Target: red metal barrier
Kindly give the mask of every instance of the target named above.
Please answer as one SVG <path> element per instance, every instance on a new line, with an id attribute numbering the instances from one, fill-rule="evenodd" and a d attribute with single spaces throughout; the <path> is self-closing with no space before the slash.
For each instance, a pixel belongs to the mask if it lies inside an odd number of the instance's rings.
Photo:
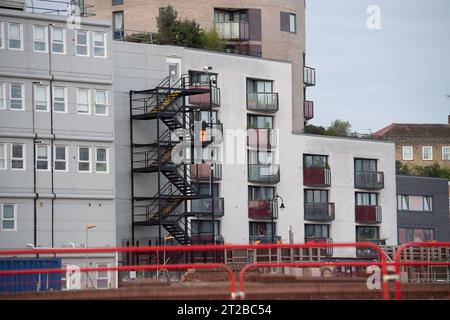
<path id="1" fill-rule="evenodd" d="M 237 294 L 242 300 L 245 296 L 244 285 L 244 276 L 246 271 L 252 268 L 265 267 L 311 267 L 334 266 L 365 266 L 376 265 L 381 267 L 381 274 L 382 280 L 387 272 L 387 263 L 382 249 L 378 246 L 370 242 L 359 242 L 355 243 L 326 243 L 304 244 L 299 244 L 281 245 L 284 249 L 285 247 L 292 248 L 314 248 L 347 247 L 369 247 L 374 249 L 378 254 L 380 258 L 380 262 L 372 262 L 374 261 L 366 262 L 293 262 L 271 263 L 258 263 L 248 264 L 244 266 L 239 275 L 239 282 L 240 290 Z M 388 284 L 383 282 L 382 297 L 385 301 L 389 299 Z"/>
<path id="2" fill-rule="evenodd" d="M 419 242 L 415 243 L 407 243 L 400 246 L 397 251 L 395 255 L 394 261 L 395 273 L 395 296 L 396 300 L 401 300 L 401 292 L 400 269 L 403 266 L 450 266 L 450 261 L 445 262 L 441 262 L 437 261 L 436 262 L 428 261 L 420 261 L 402 262 L 401 257 L 402 253 L 408 248 L 413 247 L 450 247 L 450 242 Z M 450 257 L 447 258 L 450 259 Z"/>

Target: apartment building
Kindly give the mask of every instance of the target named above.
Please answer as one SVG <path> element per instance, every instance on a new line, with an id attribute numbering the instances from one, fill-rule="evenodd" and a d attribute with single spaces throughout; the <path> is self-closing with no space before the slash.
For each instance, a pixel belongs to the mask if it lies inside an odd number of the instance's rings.
<path id="1" fill-rule="evenodd" d="M 116 244 L 115 227 L 115 175 L 114 116 L 112 86 L 112 72 L 111 27 L 109 23 L 81 20 L 79 24 L 67 23 L 67 17 L 43 14 L 34 14 L 16 10 L 0 9 L 0 240 L 0 248 L 109 246 Z"/>
<path id="2" fill-rule="evenodd" d="M 242 56 L 169 46 L 148 45 L 114 41 L 113 45 L 116 142 L 117 240 L 124 245 L 138 241 L 139 245 L 158 243 L 159 234 L 172 236 L 181 243 L 196 242 L 254 243 L 289 242 L 292 230 L 295 242 L 312 241 L 316 242 L 331 241 L 340 242 L 371 241 L 381 244 L 393 245 L 397 244 L 396 209 L 395 149 L 393 142 L 293 134 L 291 124 L 292 62 Z M 206 137 L 214 126 L 219 126 L 224 136 L 213 144 L 201 145 L 202 164 L 195 164 L 196 153 L 186 152 L 188 161 L 177 165 L 169 156 L 175 148 L 168 143 L 169 131 L 175 131 L 174 122 L 184 119 L 205 119 Z M 342 249 L 329 253 L 334 256 L 371 258 L 374 253 L 369 250 Z M 159 122 L 154 114 L 160 105 Z M 130 131 L 132 135 L 132 158 L 130 154 Z M 194 138 L 199 134 L 191 131 L 188 135 Z M 177 189 L 177 193 L 167 192 L 168 188 Z M 178 142 L 178 135 L 170 140 Z M 130 206 L 134 213 L 130 217 Z"/>
<path id="3" fill-rule="evenodd" d="M 155 1 L 141 0 L 90 0 L 85 3 L 93 6 L 87 10 L 95 15 L 90 19 L 106 19 L 112 22 L 114 39 L 119 40 L 124 39 L 127 35 L 144 32 L 154 33 L 158 32 L 156 19 L 161 8 L 172 5 L 178 13 L 179 19 L 195 19 L 200 26 L 207 30 L 214 28 L 226 42 L 228 52 L 233 53 L 288 61 L 292 63 L 292 132 L 298 134 L 303 133 L 304 123 L 314 117 L 314 102 L 307 99 L 307 88 L 316 85 L 316 69 L 306 66 L 305 43 L 305 12 L 306 4 L 304 0 L 282 0 L 276 1 L 262 0 L 250 0 L 243 2 L 239 2 L 231 0 L 213 0 L 207 1 L 193 0 L 189 1 L 179 0 L 159 0 Z"/>
<path id="4" fill-rule="evenodd" d="M 399 243 L 413 242 L 440 241 L 450 241 L 450 226 L 447 189 L 448 187 L 448 179 L 410 176 L 398 176 L 397 178 L 397 199 L 398 221 L 398 235 Z"/>

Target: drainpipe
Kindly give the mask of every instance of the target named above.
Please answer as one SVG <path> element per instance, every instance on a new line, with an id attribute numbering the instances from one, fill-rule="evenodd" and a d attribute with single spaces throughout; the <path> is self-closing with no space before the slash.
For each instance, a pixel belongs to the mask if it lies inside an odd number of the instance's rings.
<path id="1" fill-rule="evenodd" d="M 50 111 L 51 133 L 51 144 L 50 148 L 51 154 L 50 164 L 51 172 L 51 192 L 52 196 L 51 203 L 51 247 L 54 248 L 54 216 L 55 212 L 54 207 L 55 196 L 56 198 L 54 187 L 54 142 L 55 138 L 54 129 L 53 104 L 53 88 L 54 76 L 52 73 L 52 62 L 51 39 L 51 29 L 53 26 L 52 22 L 51 24 L 48 24 L 48 47 L 49 69 L 49 74 L 51 78 L 50 80 L 49 89 Z"/>
<path id="2" fill-rule="evenodd" d="M 31 109 L 32 119 L 32 129 L 34 137 L 33 138 L 33 196 L 34 202 L 33 225 L 34 223 L 33 232 L 33 237 L 34 247 L 38 246 L 37 245 L 37 196 L 38 198 L 37 191 L 37 187 L 36 164 L 36 153 L 37 135 L 35 131 L 35 84 L 40 84 L 40 82 L 32 81 L 32 101 L 31 105 L 32 111 Z"/>

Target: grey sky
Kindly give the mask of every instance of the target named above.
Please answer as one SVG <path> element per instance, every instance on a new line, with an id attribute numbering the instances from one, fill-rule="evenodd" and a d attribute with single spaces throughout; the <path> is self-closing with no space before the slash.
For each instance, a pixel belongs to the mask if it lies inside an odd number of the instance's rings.
<path id="1" fill-rule="evenodd" d="M 393 122 L 418 123 L 447 123 L 447 117 L 450 112 L 450 99 L 445 96 L 450 94 L 450 0 L 307 0 L 306 21 L 307 65 L 317 69 L 317 86 L 307 90 L 307 98 L 315 102 L 315 118 L 310 123 L 318 125 L 328 125 L 333 120 L 338 118 L 351 121 L 353 131 L 364 132 L 368 129 L 375 131 Z M 366 12 L 369 5 L 378 5 L 381 10 L 381 30 L 369 30 L 365 24 L 369 16 Z"/>

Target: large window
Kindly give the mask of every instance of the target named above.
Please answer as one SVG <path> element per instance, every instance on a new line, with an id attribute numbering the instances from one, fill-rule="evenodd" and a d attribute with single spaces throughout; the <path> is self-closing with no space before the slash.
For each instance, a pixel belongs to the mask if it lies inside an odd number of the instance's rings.
<path id="1" fill-rule="evenodd" d="M 356 229 L 356 240 L 359 241 L 364 241 L 379 240 L 379 227 L 365 226 L 357 226 Z"/>
<path id="2" fill-rule="evenodd" d="M 272 235 L 272 223 L 268 222 L 249 222 L 249 227 L 250 237 L 271 237 Z M 273 231 L 275 237 L 276 226 L 275 222 L 274 224 L 274 229 L 275 227 L 274 233 Z"/>
<path id="3" fill-rule="evenodd" d="M 330 234 L 329 225 L 319 224 L 305 224 L 305 238 L 310 239 L 326 239 L 330 238 Z"/>
<path id="4" fill-rule="evenodd" d="M 64 87 L 55 86 L 54 88 L 53 86 L 53 110 L 56 112 L 61 112 L 63 113 L 67 111 L 67 89 Z"/>
<path id="5" fill-rule="evenodd" d="M 297 25 L 296 14 L 287 12 L 280 12 L 280 30 L 283 31 L 292 33 L 296 33 L 297 31 Z"/>
<path id="6" fill-rule="evenodd" d="M 450 161 L 450 146 L 446 146 L 442 147 L 442 160 L 445 161 Z M 1 110 L 1 106 L 0 104 L 0 108 Z"/>
<path id="7" fill-rule="evenodd" d="M 308 203 L 328 203 L 328 191 L 326 190 L 316 190 L 309 189 L 305 190 L 305 202 Z"/>
<path id="8" fill-rule="evenodd" d="M 15 110 L 24 110 L 24 85 L 21 83 L 11 83 L 10 86 L 10 109 Z"/>
<path id="9" fill-rule="evenodd" d="M 88 31 L 82 30 L 76 30 L 76 55 L 81 56 L 89 56 L 89 35 Z"/>
<path id="10" fill-rule="evenodd" d="M 35 110 L 38 111 L 48 111 L 49 107 L 48 98 L 48 86 L 42 85 L 34 85 L 34 100 Z"/>
<path id="11" fill-rule="evenodd" d="M 61 27 L 52 27 L 52 40 L 51 38 L 52 52 L 54 53 L 61 54 L 65 54 L 65 29 Z"/>
<path id="12" fill-rule="evenodd" d="M 7 159 L 6 150 L 6 143 L 0 143 L 0 170 L 6 170 L 6 163 Z"/>
<path id="13" fill-rule="evenodd" d="M 426 161 L 430 161 L 433 160 L 433 148 L 430 146 L 423 146 L 422 149 L 422 160 Z"/>
<path id="14" fill-rule="evenodd" d="M 6 96 L 6 92 L 5 87 L 6 87 L 5 83 L 1 83 L 0 81 L 0 110 L 2 110 L 6 109 L 6 104 L 5 100 Z"/>
<path id="15" fill-rule="evenodd" d="M 214 12 L 214 22 L 218 23 L 223 22 L 246 22 L 248 21 L 247 10 L 231 10 L 215 9 Z"/>
<path id="16" fill-rule="evenodd" d="M 356 193 L 355 202 L 356 206 L 377 206 L 378 204 L 378 194 L 376 193 L 364 193 L 358 192 Z"/>
<path id="17" fill-rule="evenodd" d="M 248 189 L 248 194 L 249 200 L 271 200 L 274 198 L 275 192 L 275 188 L 273 187 L 261 187 L 249 186 Z"/>
<path id="18" fill-rule="evenodd" d="M 91 172 L 91 148 L 89 147 L 79 147 L 78 158 L 78 171 L 81 172 Z"/>
<path id="19" fill-rule="evenodd" d="M 1 229 L 3 231 L 13 231 L 17 230 L 17 205 L 15 204 L 0 204 Z"/>
<path id="20" fill-rule="evenodd" d="M 108 157 L 109 159 L 108 153 L 108 149 L 106 148 L 96 148 L 96 150 L 95 157 L 96 155 L 95 162 L 96 166 L 95 168 L 96 172 L 105 173 L 109 172 L 108 171 Z"/>
<path id="21" fill-rule="evenodd" d="M 406 161 L 410 161 L 413 160 L 413 147 L 411 146 L 403 146 L 402 149 L 402 159 Z"/>
<path id="22" fill-rule="evenodd" d="M 433 196 L 425 196 L 405 195 L 397 195 L 397 206 L 399 211 L 420 211 L 429 212 L 433 211 Z"/>
<path id="23" fill-rule="evenodd" d="M 33 27 L 33 50 L 36 52 L 47 52 L 47 26 L 35 25 Z"/>
<path id="24" fill-rule="evenodd" d="M 90 89 L 77 89 L 77 110 L 78 114 L 90 114 Z"/>
<path id="25" fill-rule="evenodd" d="M 68 150 L 67 146 L 54 146 L 54 167 L 55 171 L 64 171 L 64 172 L 68 171 L 67 161 L 68 157 Z"/>
<path id="26" fill-rule="evenodd" d="M 407 228 L 399 228 L 399 243 L 401 244 L 409 242 L 422 242 L 431 241 L 435 240 L 434 235 L 434 231 L 433 229 L 429 229 Z"/>
<path id="27" fill-rule="evenodd" d="M 112 5 L 122 5 L 123 4 L 123 0 L 112 0 Z"/>
<path id="28" fill-rule="evenodd" d="M 106 57 L 106 33 L 102 32 L 93 32 L 93 56 L 96 57 Z"/>
<path id="29" fill-rule="evenodd" d="M 195 235 L 198 234 L 208 235 L 212 235 L 213 233 L 212 225 L 212 221 L 208 220 L 191 220 L 191 233 Z M 215 219 L 214 224 L 214 235 L 220 235 L 220 221 Z"/>
<path id="30" fill-rule="evenodd" d="M 42 171 L 48 171 L 50 168 L 49 164 L 50 154 L 50 146 L 48 145 L 37 145 L 36 148 L 36 169 Z"/>
<path id="31" fill-rule="evenodd" d="M 108 115 L 108 108 L 107 110 L 108 102 L 108 92 L 105 90 L 95 90 L 95 114 L 98 115 Z"/>
<path id="32" fill-rule="evenodd" d="M 23 50 L 23 25 L 18 23 L 8 23 L 8 48 L 12 50 Z"/>
<path id="33" fill-rule="evenodd" d="M 272 152 L 259 151 L 253 150 L 249 150 L 248 153 L 248 163 L 251 164 L 273 164 L 275 159 L 274 158 L 274 153 Z"/>
<path id="34" fill-rule="evenodd" d="M 327 168 L 328 166 L 328 156 L 322 155 L 304 155 L 304 167 L 307 168 Z"/>
<path id="35" fill-rule="evenodd" d="M 268 116 L 248 115 L 248 129 L 272 129 L 273 127 L 273 117 L 269 116 Z"/>
<path id="36" fill-rule="evenodd" d="M 116 11 L 118 12 L 113 12 L 113 39 L 116 40 L 123 40 L 124 38 L 124 15 L 123 11 Z"/>
<path id="37" fill-rule="evenodd" d="M 377 172 L 377 160 L 373 159 L 355 159 L 355 171 L 358 172 Z"/>
<path id="38" fill-rule="evenodd" d="M 23 144 L 12 144 L 11 147 L 11 169 L 14 170 L 25 170 L 25 145 Z"/>
<path id="39" fill-rule="evenodd" d="M 209 183 L 199 183 L 198 186 L 198 194 L 204 196 L 211 196 L 211 187 Z M 216 184 L 216 183 L 212 185 L 214 198 L 215 197 L 219 197 L 219 184 Z"/>
<path id="40" fill-rule="evenodd" d="M 4 47 L 4 22 L 2 21 L 0 21 L 0 49 L 3 49 Z"/>
<path id="41" fill-rule="evenodd" d="M 273 91 L 273 81 L 262 80 L 252 79 L 247 79 L 247 92 L 254 93 L 272 93 Z"/>

